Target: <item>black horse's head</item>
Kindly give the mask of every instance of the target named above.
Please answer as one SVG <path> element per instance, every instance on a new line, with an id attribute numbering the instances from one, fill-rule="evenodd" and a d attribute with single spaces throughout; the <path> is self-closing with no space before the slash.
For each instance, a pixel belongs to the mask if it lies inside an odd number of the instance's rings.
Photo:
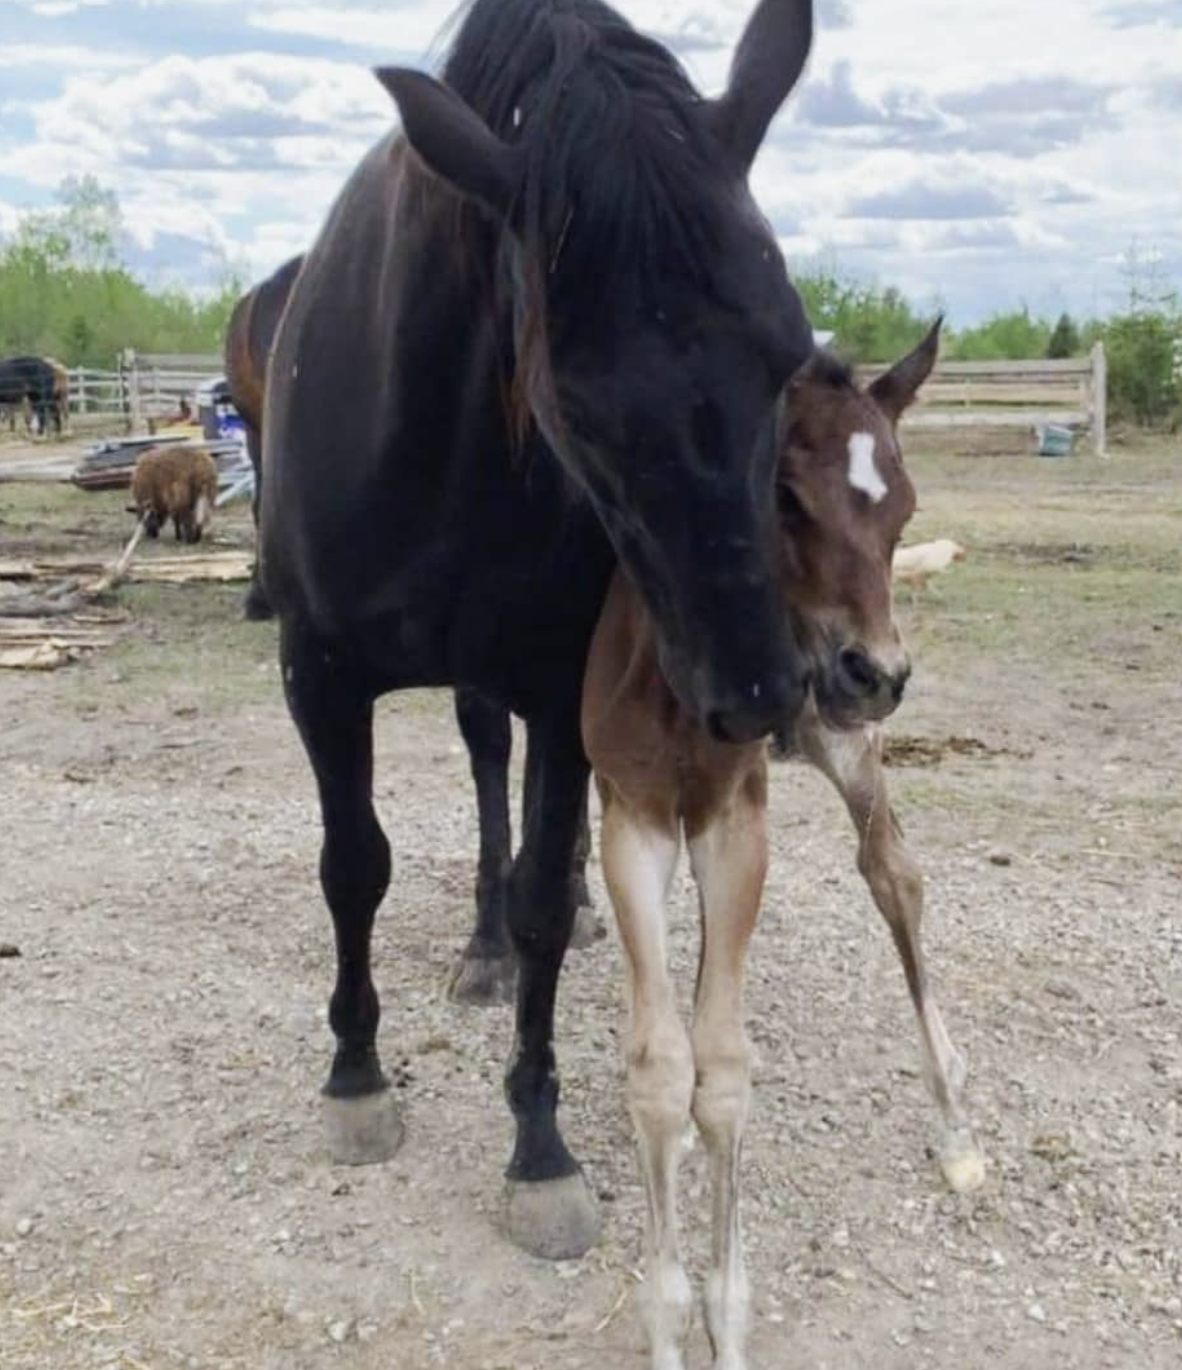
<path id="1" fill-rule="evenodd" d="M 811 0 L 763 0 L 747 27 L 721 100 L 703 101 L 665 49 L 638 34 L 598 0 L 477 0 L 457 37 L 442 83 L 402 70 L 378 73 L 399 104 L 407 139 L 429 168 L 494 213 L 505 228 L 499 276 L 512 310 L 517 392 L 549 444 L 590 499 L 657 625 L 664 669 L 677 694 L 718 736 L 739 741 L 763 734 L 795 710 L 802 696 L 801 672 L 784 624 L 775 581 L 774 485 L 781 397 L 786 380 L 811 351 L 811 333 L 771 232 L 751 201 L 746 176 L 769 123 L 799 75 L 811 44 Z"/>

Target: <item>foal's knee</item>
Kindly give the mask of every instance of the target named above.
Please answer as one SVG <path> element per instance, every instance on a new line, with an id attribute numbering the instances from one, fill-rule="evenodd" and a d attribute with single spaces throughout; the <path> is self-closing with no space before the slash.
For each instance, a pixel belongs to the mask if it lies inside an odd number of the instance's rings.
<path id="1" fill-rule="evenodd" d="M 692 1099 L 692 1115 L 708 1147 L 721 1145 L 743 1127 L 748 1111 L 751 1090 L 752 1052 L 745 1034 L 739 1033 L 725 1041 L 699 1040 L 695 1042 L 696 1082 Z"/>
<path id="2" fill-rule="evenodd" d="M 922 870 L 903 842 L 897 838 L 887 843 L 862 842 L 858 856 L 858 868 L 879 905 L 890 918 L 893 912 L 913 926 L 918 924 L 923 909 L 924 885 Z"/>
<path id="3" fill-rule="evenodd" d="M 688 1036 L 680 1022 L 672 1019 L 632 1039 L 627 1054 L 627 1093 L 630 1110 L 638 1130 L 644 1134 L 666 1135 L 682 1131 L 689 1119 L 695 1079 L 693 1055 Z"/>

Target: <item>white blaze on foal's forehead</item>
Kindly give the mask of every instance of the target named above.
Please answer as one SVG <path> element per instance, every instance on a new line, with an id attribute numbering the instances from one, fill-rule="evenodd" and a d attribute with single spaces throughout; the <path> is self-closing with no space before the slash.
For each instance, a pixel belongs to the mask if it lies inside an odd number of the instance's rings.
<path id="1" fill-rule="evenodd" d="M 850 461 L 848 478 L 852 487 L 863 492 L 876 504 L 886 496 L 888 490 L 875 462 L 876 439 L 873 434 L 863 431 L 855 433 L 849 438 L 848 447 Z"/>

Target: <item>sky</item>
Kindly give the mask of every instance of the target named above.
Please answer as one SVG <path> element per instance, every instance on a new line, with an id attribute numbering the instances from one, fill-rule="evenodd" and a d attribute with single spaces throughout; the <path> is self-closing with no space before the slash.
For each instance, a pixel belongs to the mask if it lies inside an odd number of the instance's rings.
<path id="1" fill-rule="evenodd" d="M 792 266 L 826 266 L 864 282 L 898 286 L 921 308 L 944 306 L 959 327 L 1022 304 L 1043 315 L 1107 313 L 1128 302 L 1131 270 L 1182 288 L 1182 0 L 817 0 L 817 34 L 810 65 L 767 139 L 752 174 L 752 187 Z M 209 287 L 229 263 L 253 280 L 310 244 L 351 167 L 397 117 L 369 67 L 397 63 L 436 69 L 452 0 L 0 0 L 0 235 L 11 230 L 21 211 L 50 205 L 63 176 L 91 174 L 119 193 L 127 226 L 126 259 L 152 284 Z M 672 46 L 707 95 L 723 89 L 730 56 L 753 0 L 619 0 L 629 20 Z"/>

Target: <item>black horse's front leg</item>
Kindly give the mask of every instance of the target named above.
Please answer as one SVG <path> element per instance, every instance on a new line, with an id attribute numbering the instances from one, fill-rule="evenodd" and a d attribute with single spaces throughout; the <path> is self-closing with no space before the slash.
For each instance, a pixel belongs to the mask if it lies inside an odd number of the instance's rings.
<path id="1" fill-rule="evenodd" d="M 557 984 L 575 916 L 571 869 L 587 789 L 588 767 L 578 733 L 577 695 L 562 715 L 528 721 L 523 843 L 510 878 L 508 919 L 519 968 L 515 1051 L 506 1076 L 506 1093 L 516 1121 L 515 1149 L 508 1169 L 508 1229 L 513 1241 L 536 1255 L 558 1260 L 580 1256 L 595 1242 L 599 1229 L 599 1215 L 579 1166 L 564 1143 L 556 1117 L 559 1089 L 553 1042 L 553 1026 Z"/>
<path id="2" fill-rule="evenodd" d="M 328 1015 L 337 1045 L 328 1080 L 324 1087 L 324 1117 L 329 1151 L 336 1162 L 359 1164 L 389 1159 L 402 1140 L 402 1124 L 394 1095 L 381 1069 L 376 1044 L 380 1007 L 369 964 L 372 925 L 390 878 L 390 850 L 372 804 L 372 737 L 373 697 L 337 648 L 298 624 L 282 622 L 280 655 L 286 699 L 314 771 L 321 803 L 323 830 L 320 875 L 323 892 L 333 920 L 337 955 L 337 977 Z"/>

